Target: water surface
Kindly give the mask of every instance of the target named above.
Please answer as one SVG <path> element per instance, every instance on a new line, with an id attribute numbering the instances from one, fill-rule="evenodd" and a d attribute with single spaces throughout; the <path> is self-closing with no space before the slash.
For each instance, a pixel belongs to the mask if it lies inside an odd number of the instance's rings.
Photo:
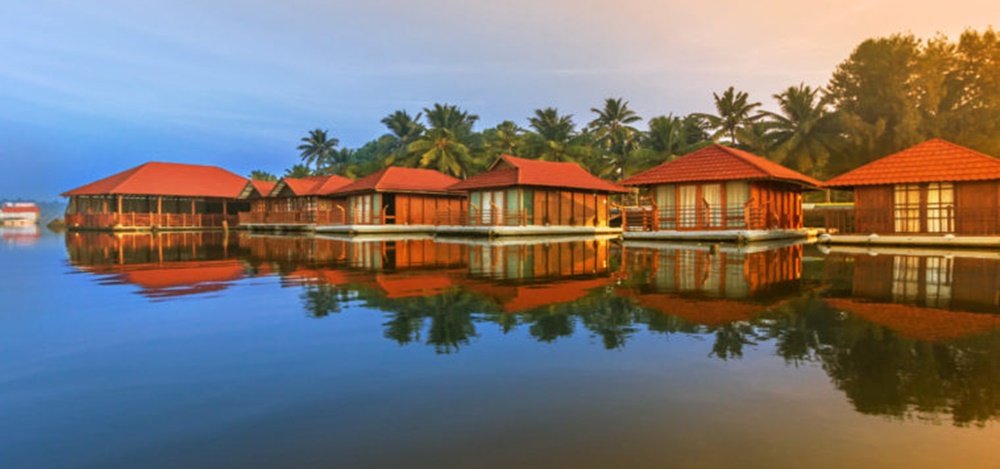
<path id="1" fill-rule="evenodd" d="M 792 245 L 745 248 L 621 243 L 606 238 L 533 241 L 328 239 L 190 233 L 157 235 L 42 234 L 38 236 L 4 235 L 0 249 L 0 453 L 2 467 L 468 467 L 1000 467 L 1000 262 L 996 253 L 822 252 L 811 246 Z"/>

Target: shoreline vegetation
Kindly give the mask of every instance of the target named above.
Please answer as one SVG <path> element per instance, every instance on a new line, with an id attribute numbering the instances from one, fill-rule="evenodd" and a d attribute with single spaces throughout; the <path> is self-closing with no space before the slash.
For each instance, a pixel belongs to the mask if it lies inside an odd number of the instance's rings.
<path id="1" fill-rule="evenodd" d="M 926 40 L 903 34 L 863 41 L 835 70 L 827 86 L 792 85 L 771 96 L 778 105 L 778 112 L 761 111 L 762 103 L 733 87 L 712 94 L 715 112 L 679 116 L 668 114 L 645 119 L 636 113 L 625 98 L 606 98 L 601 106 L 592 108 L 590 118 L 561 113 L 556 107 L 536 109 L 524 128 L 510 119 L 480 131 L 474 128 L 480 117 L 453 104 L 437 103 L 416 113 L 398 109 L 381 120 L 389 132 L 356 148 L 341 147 L 328 130 L 316 129 L 300 140 L 300 162 L 284 170 L 285 177 L 339 174 L 356 179 L 392 165 L 434 169 L 462 179 L 478 173 L 503 153 L 540 160 L 576 162 L 599 177 L 617 181 L 715 142 L 752 152 L 811 176 L 824 180 L 933 137 L 942 138 L 988 154 L 1000 154 L 1000 37 L 991 27 L 982 32 L 967 30 L 956 42 L 940 35 Z M 278 175 L 259 169 L 248 174 L 251 179 L 278 180 Z"/>

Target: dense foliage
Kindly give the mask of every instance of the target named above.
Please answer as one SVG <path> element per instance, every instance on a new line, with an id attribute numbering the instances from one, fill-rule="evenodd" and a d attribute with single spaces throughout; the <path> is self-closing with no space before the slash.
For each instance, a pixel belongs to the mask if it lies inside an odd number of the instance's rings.
<path id="1" fill-rule="evenodd" d="M 732 87 L 713 95 L 714 112 L 677 116 L 671 114 L 644 119 L 622 98 L 607 98 L 601 107 L 592 108 L 593 118 L 582 126 L 571 116 L 551 107 L 535 110 L 524 129 L 511 120 L 477 132 L 478 116 L 451 104 L 436 104 L 413 115 L 399 109 L 381 120 L 389 132 L 355 149 L 337 148 L 339 142 L 322 129 L 311 130 L 299 147 L 303 163 L 285 170 L 286 177 L 336 173 L 358 178 L 390 165 L 432 168 L 461 178 L 480 172 L 501 153 L 552 161 L 575 161 L 601 177 L 618 180 L 712 143 L 724 143 L 756 153 L 812 176 L 827 178 L 931 138 L 943 138 L 992 155 L 1000 154 L 1000 38 L 992 28 L 984 32 L 966 31 L 955 43 L 942 36 L 925 41 L 908 34 L 863 41 L 836 70 L 825 88 L 802 84 L 790 86 L 772 96 L 778 112 L 762 111 L 763 103 Z"/>

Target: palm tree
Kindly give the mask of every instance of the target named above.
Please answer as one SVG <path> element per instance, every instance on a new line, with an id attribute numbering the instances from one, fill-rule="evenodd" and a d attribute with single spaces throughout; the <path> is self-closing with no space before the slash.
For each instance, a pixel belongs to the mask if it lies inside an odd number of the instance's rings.
<path id="1" fill-rule="evenodd" d="M 407 149 L 412 159 L 409 163 L 413 166 L 434 169 L 456 177 L 465 177 L 474 164 L 468 144 L 472 139 L 472 127 L 479 117 L 460 109 L 456 106 L 436 103 L 433 107 L 424 109 L 424 114 L 429 124 L 429 129 L 418 139 L 408 145 Z"/>
<path id="2" fill-rule="evenodd" d="M 398 110 L 391 114 L 380 120 L 390 131 L 390 135 L 392 139 L 391 152 L 386 161 L 386 165 L 391 165 L 397 161 L 405 161 L 408 154 L 408 146 L 422 136 L 426 129 L 419 121 L 422 117 L 422 113 L 417 113 L 417 115 L 412 117 L 404 110 Z"/>
<path id="3" fill-rule="evenodd" d="M 712 138 L 717 140 L 722 137 L 728 137 L 730 144 L 734 145 L 738 142 L 737 129 L 750 124 L 760 118 L 762 114 L 751 114 L 762 104 L 758 102 L 750 103 L 747 92 L 737 92 L 731 85 L 720 97 L 717 93 L 713 93 L 714 102 L 716 109 L 717 115 L 705 114 L 697 114 L 704 118 L 715 131 Z"/>
<path id="4" fill-rule="evenodd" d="M 496 156 L 502 154 L 517 154 L 517 147 L 522 144 L 524 130 L 511 121 L 503 121 L 495 127 L 484 132 L 484 136 L 487 148 L 491 156 Z"/>
<path id="5" fill-rule="evenodd" d="M 791 166 L 796 170 L 819 176 L 837 142 L 836 117 L 829 109 L 831 98 L 820 88 L 814 89 L 801 83 L 773 96 L 778 102 L 781 114 L 767 113 L 768 118 L 772 118 L 776 145 L 775 156 L 777 160 Z"/>
<path id="6" fill-rule="evenodd" d="M 313 171 L 309 167 L 304 164 L 297 164 L 285 170 L 284 177 L 293 178 L 301 178 L 308 177 L 314 175 Z"/>
<path id="7" fill-rule="evenodd" d="M 587 125 L 594 131 L 595 142 L 610 156 L 610 163 L 612 174 L 620 178 L 625 176 L 627 172 L 627 164 L 630 156 L 639 146 L 641 131 L 630 125 L 643 119 L 628 107 L 628 102 L 620 98 L 606 98 L 603 108 L 590 108 L 598 116 Z"/>
<path id="8" fill-rule="evenodd" d="M 248 176 L 250 180 L 254 180 L 271 182 L 275 182 L 279 179 L 274 174 L 261 170 L 252 170 Z"/>
<path id="9" fill-rule="evenodd" d="M 774 122 L 765 120 L 758 120 L 758 121 L 745 125 L 737 129 L 736 135 L 739 143 L 735 146 L 752 153 L 764 156 L 771 156 L 777 144 Z"/>
<path id="10" fill-rule="evenodd" d="M 586 154 L 586 150 L 579 142 L 579 138 L 571 115 L 559 115 L 558 110 L 552 107 L 543 109 L 536 109 L 534 117 L 529 117 L 529 125 L 534 131 L 526 136 L 526 156 L 547 161 L 559 161 L 578 162 Z"/>
<path id="11" fill-rule="evenodd" d="M 327 130 L 316 129 L 309 132 L 309 136 L 300 139 L 303 143 L 296 148 L 300 151 L 301 160 L 308 166 L 315 163 L 317 172 L 323 164 L 330 160 L 331 153 L 335 151 L 340 140 L 327 136 Z"/>

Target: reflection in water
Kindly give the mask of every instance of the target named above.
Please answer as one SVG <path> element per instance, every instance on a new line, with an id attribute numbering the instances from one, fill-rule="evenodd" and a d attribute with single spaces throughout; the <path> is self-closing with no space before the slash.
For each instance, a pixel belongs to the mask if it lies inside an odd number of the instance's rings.
<path id="1" fill-rule="evenodd" d="M 71 265 L 83 271 L 99 276 L 101 283 L 109 285 L 121 284 L 136 285 L 140 287 L 138 293 L 149 298 L 162 300 L 189 295 L 222 291 L 247 275 L 243 260 L 245 253 L 231 243 L 231 238 L 220 232 L 162 233 L 139 233 L 121 234 L 77 232 L 66 235 L 65 239 Z"/>
<path id="2" fill-rule="evenodd" d="M 41 235 L 41 228 L 37 225 L 32 224 L 30 225 L 8 226 L 0 226 L 0 242 L 8 245 L 27 246 L 37 243 Z"/>
<path id="3" fill-rule="evenodd" d="M 147 298 L 162 299 L 222 290 L 243 277 L 276 276 L 283 287 L 299 289 L 303 308 L 308 317 L 323 318 L 359 307 L 383 312 L 382 336 L 401 345 L 424 344 L 443 354 L 455 353 L 473 344 L 490 327 L 506 333 L 521 332 L 539 342 L 552 343 L 581 334 L 609 349 L 623 349 L 640 332 L 706 338 L 705 354 L 721 360 L 740 360 L 750 348 L 768 347 L 789 366 L 821 366 L 836 388 L 844 393 L 858 412 L 900 418 L 949 419 L 958 425 L 981 424 L 1000 417 L 1000 318 L 997 293 L 1000 279 L 1000 260 L 957 256 L 914 256 L 831 254 L 824 259 L 803 245 L 728 247 L 620 244 L 609 239 L 584 239 L 555 242 L 509 241 L 499 244 L 471 241 L 436 242 L 430 239 L 368 240 L 188 233 L 166 235 L 122 235 L 72 234 L 65 239 L 71 263 L 80 270 L 98 275 L 102 283 L 136 285 Z"/>

